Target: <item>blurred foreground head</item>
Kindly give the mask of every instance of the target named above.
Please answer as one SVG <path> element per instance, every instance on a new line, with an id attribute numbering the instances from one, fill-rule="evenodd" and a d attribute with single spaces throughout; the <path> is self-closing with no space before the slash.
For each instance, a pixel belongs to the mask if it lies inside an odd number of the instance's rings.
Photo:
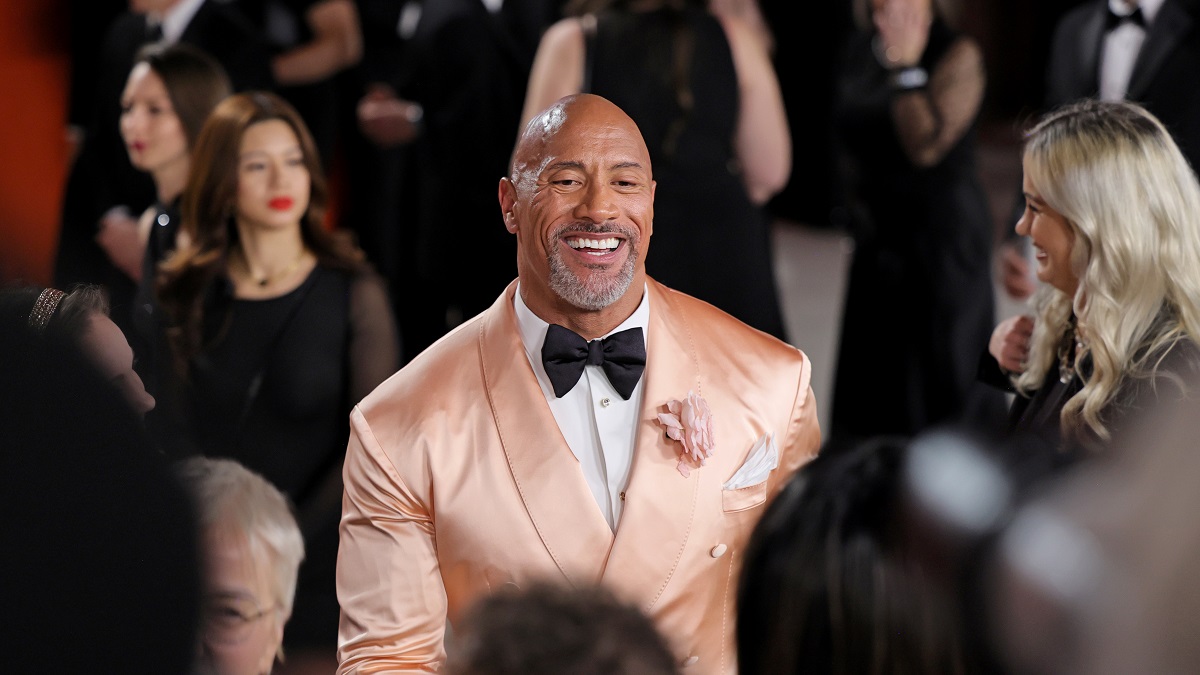
<path id="1" fill-rule="evenodd" d="M 1003 536 L 993 561 L 988 588 L 994 607 L 992 614 L 999 651 L 1007 656 L 1010 672 L 1035 674 L 1200 673 L 1200 604 L 1200 532 L 1195 519 L 1200 510 L 1200 451 L 1200 400 L 1192 399 L 1163 406 L 1148 413 L 1109 461 L 1096 462 L 1049 489 L 1020 511 Z"/>
<path id="2" fill-rule="evenodd" d="M 602 588 L 571 588 L 539 583 L 526 589 L 505 589 L 480 601 L 470 613 L 448 662 L 449 672 L 453 675 L 672 675 L 677 672 L 672 654 L 650 620 L 635 607 L 620 602 Z"/>
<path id="3" fill-rule="evenodd" d="M 3 572 L 0 576 L 0 651 L 4 672 L 139 673 L 187 673 L 194 648 L 199 602 L 199 575 L 193 516 L 186 495 L 120 395 L 83 358 L 76 348 L 46 339 L 23 326 L 0 321 L 0 503 L 0 550 L 4 551 Z"/>

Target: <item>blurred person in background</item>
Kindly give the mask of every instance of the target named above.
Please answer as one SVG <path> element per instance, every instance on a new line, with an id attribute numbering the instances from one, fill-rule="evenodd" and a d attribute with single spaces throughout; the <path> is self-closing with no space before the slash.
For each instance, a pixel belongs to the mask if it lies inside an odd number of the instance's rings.
<path id="1" fill-rule="evenodd" d="M 138 285 L 132 312 L 131 342 L 137 359 L 137 370 L 150 391 L 156 391 L 157 356 L 154 351 L 156 323 L 162 320 L 155 312 L 154 283 L 158 264 L 175 249 L 180 220 L 179 199 L 187 182 L 191 163 L 191 149 L 209 112 L 232 91 L 221 65 L 205 53 L 184 43 L 165 45 L 153 43 L 139 51 L 123 92 L 120 129 L 132 166 L 151 175 L 154 183 L 157 200 L 141 214 L 137 221 L 125 220 L 105 228 L 97 238 L 110 260 Z"/>
<path id="2" fill-rule="evenodd" d="M 934 425 L 957 424 L 1000 432 L 1006 403 L 1001 395 L 976 381 L 980 345 L 985 343 L 995 323 L 991 270 L 992 220 L 977 170 L 975 128 L 987 84 L 981 50 L 975 40 L 954 30 L 958 4 L 952 0 L 855 0 L 856 30 L 842 51 L 835 115 L 845 205 L 849 211 L 855 244 L 845 296 L 832 408 L 832 437 L 860 438 L 880 434 L 912 435 Z"/>
<path id="3" fill-rule="evenodd" d="M 243 15 L 228 3 L 217 0 L 130 0 L 128 11 L 121 13 L 109 26 L 93 26 L 94 30 L 106 31 L 101 52 L 92 56 L 97 61 L 95 82 L 75 90 L 77 98 L 92 99 L 79 107 L 90 115 L 74 125 L 84 130 L 63 191 L 61 223 L 55 259 L 54 284 L 62 289 L 79 282 L 104 285 L 108 291 L 114 319 L 126 333 L 131 333 L 132 306 L 137 288 L 133 279 L 107 256 L 101 242 L 106 239 L 124 240 L 136 229 L 138 215 L 155 202 L 155 187 L 149 175 L 133 166 L 120 132 L 121 100 L 139 50 L 148 43 L 172 44 L 185 43 L 200 49 L 219 62 L 236 90 L 273 88 L 268 48 Z"/>
<path id="4" fill-rule="evenodd" d="M 577 0 L 566 5 L 568 17 L 546 30 L 530 73 L 521 126 L 561 96 L 584 91 L 611 99 L 635 120 L 649 147 L 658 189 L 655 196 L 655 245 L 647 260 L 647 273 L 660 282 L 712 304 L 752 326 L 781 339 L 786 339 L 773 266 L 769 218 L 762 206 L 786 185 L 792 165 L 790 131 L 763 24 L 747 24 L 737 6 L 730 5 L 722 15 L 711 12 L 705 0 L 633 2 L 626 0 Z"/>

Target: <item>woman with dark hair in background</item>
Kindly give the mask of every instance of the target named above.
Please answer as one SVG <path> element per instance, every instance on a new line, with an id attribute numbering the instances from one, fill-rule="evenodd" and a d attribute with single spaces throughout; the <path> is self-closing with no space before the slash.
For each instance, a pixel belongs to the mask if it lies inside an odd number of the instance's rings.
<path id="1" fill-rule="evenodd" d="M 111 215 L 103 220 L 97 240 L 113 262 L 138 284 L 131 315 L 133 330 L 130 336 L 137 359 L 139 373 L 151 391 L 156 391 L 153 345 L 157 328 L 153 297 L 156 266 L 175 248 L 179 224 L 179 197 L 186 185 L 191 163 L 191 150 L 208 115 L 220 101 L 231 93 L 229 81 L 219 63 L 198 49 L 182 43 L 167 46 L 155 44 L 144 47 L 138 54 L 121 98 L 120 132 L 132 165 L 152 176 L 157 200 L 136 220 L 127 215 Z"/>
<path id="2" fill-rule="evenodd" d="M 1002 427 L 1005 403 L 1001 395 L 976 381 L 980 345 L 985 343 L 994 323 L 991 245 L 995 234 L 985 195 L 977 174 L 973 128 L 985 93 L 985 72 L 979 44 L 951 29 L 952 0 L 855 0 L 857 30 L 843 51 L 835 116 L 852 230 L 856 243 L 846 292 L 832 408 L 832 437 L 862 438 L 878 434 L 911 435 L 935 425 L 963 423 L 998 433 Z"/>
<path id="3" fill-rule="evenodd" d="M 270 480 L 295 502 L 309 553 L 301 571 L 295 611 L 285 641 L 290 653 L 288 669 L 297 668 L 310 658 L 327 673 L 335 668 L 335 644 L 339 614 L 334 582 L 341 489 L 340 470 L 348 436 L 347 414 L 355 403 L 398 368 L 398 342 L 385 286 L 349 239 L 323 225 L 328 192 L 314 142 L 296 111 L 277 95 L 260 92 L 232 95 L 216 107 L 206 123 L 194 148 L 192 173 L 182 199 L 182 229 L 179 249 L 160 267 L 157 295 L 169 322 L 165 335 L 173 358 L 173 386 L 163 394 L 167 418 L 160 441 L 176 452 L 232 457 Z"/>
<path id="4" fill-rule="evenodd" d="M 714 304 L 750 325 L 782 339 L 785 333 L 773 269 L 769 219 L 761 206 L 785 186 L 791 171 L 791 140 L 779 85 L 763 34 L 736 17 L 714 15 L 703 0 L 577 0 L 567 6 L 568 17 L 547 29 L 531 71 L 522 118 L 523 124 L 562 96 L 582 92 L 594 93 L 613 101 L 633 118 L 647 141 L 656 181 L 653 246 L 646 261 L 647 273 L 666 285 Z"/>

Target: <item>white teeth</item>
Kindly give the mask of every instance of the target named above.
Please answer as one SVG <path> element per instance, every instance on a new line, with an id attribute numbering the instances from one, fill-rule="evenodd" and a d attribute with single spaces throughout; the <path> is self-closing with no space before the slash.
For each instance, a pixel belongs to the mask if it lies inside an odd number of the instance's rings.
<path id="1" fill-rule="evenodd" d="M 566 240 L 568 245 L 574 249 L 591 249 L 606 250 L 615 249 L 619 244 L 619 240 L 614 237 L 603 239 L 570 238 Z"/>

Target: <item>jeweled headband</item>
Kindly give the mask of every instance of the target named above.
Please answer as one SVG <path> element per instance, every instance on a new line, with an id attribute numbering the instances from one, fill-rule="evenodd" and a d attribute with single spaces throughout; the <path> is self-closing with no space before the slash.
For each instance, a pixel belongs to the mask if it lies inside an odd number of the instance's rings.
<path id="1" fill-rule="evenodd" d="M 28 325 L 37 333 L 42 333 L 64 297 L 67 293 L 54 288 L 46 288 L 39 295 L 28 317 Z"/>

